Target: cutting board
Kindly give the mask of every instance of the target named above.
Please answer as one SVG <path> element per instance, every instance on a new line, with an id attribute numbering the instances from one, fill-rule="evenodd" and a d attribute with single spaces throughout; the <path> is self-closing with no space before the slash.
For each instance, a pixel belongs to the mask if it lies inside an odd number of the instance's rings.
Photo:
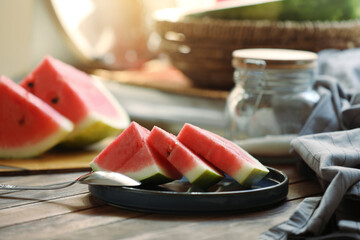
<path id="1" fill-rule="evenodd" d="M 68 150 L 54 149 L 47 152 L 37 157 L 32 158 L 20 159 L 0 159 L 0 175 L 14 173 L 18 174 L 24 172 L 24 173 L 33 172 L 46 172 L 90 170 L 89 164 L 101 151 L 104 148 L 112 141 L 108 139 L 85 149 L 77 150 Z"/>

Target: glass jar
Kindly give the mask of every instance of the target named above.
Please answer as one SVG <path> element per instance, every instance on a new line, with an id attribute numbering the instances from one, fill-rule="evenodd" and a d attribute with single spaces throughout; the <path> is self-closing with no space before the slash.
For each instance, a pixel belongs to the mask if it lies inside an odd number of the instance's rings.
<path id="1" fill-rule="evenodd" d="M 227 126 L 226 133 L 227 138 L 235 142 L 252 154 L 263 155 L 280 155 L 287 154 L 290 146 L 290 141 L 299 133 L 316 104 L 320 98 L 317 92 L 313 89 L 314 83 L 314 69 L 316 65 L 317 54 L 305 51 L 280 49 L 242 49 L 233 52 L 233 61 L 235 86 L 228 96 L 226 107 Z"/>

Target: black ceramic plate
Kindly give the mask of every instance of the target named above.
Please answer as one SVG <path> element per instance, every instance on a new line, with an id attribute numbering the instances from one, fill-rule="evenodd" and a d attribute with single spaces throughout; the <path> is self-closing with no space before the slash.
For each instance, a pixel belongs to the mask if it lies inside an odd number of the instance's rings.
<path id="1" fill-rule="evenodd" d="M 268 175 L 255 186 L 246 189 L 230 178 L 225 178 L 217 184 L 206 191 L 202 191 L 192 186 L 184 179 L 175 181 L 162 185 L 150 187 L 143 186 L 135 187 L 115 187 L 90 185 L 89 190 L 95 197 L 111 205 L 119 207 L 138 211 L 157 212 L 180 213 L 203 212 L 216 212 L 235 211 L 252 210 L 275 204 L 285 199 L 288 192 L 288 177 L 280 171 L 273 168 L 268 168 L 270 171 Z"/>

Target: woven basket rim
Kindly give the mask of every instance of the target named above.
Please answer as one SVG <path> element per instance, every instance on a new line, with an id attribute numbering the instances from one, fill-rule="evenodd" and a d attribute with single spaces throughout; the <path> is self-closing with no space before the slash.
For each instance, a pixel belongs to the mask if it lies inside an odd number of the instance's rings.
<path id="1" fill-rule="evenodd" d="M 261 39 L 265 38 L 276 39 L 293 39 L 297 38 L 306 39 L 337 39 L 337 41 L 360 41 L 360 20 L 356 20 L 337 22 L 309 22 L 280 21 L 258 20 L 254 21 L 250 20 L 232 20 L 208 19 L 194 20 L 190 20 L 173 22 L 169 21 L 161 21 L 157 22 L 156 27 L 157 32 L 166 40 L 169 32 L 180 34 L 186 37 L 186 42 L 191 41 L 195 41 L 203 39 L 220 41 L 224 41 L 242 39 Z"/>
<path id="2" fill-rule="evenodd" d="M 216 25 L 231 27 L 236 27 L 245 25 L 256 26 L 268 25 L 272 26 L 277 25 L 275 26 L 296 27 L 307 27 L 311 26 L 322 27 L 329 27 L 333 28 L 342 27 L 340 28 L 359 26 L 360 24 L 360 19 L 349 20 L 337 21 L 295 21 L 287 20 L 283 21 L 265 20 L 246 20 L 248 19 L 240 20 L 229 20 L 221 19 L 209 18 L 203 17 L 205 18 L 194 19 L 196 18 L 187 18 L 181 19 L 177 21 L 165 20 L 159 20 L 155 22 L 159 23 L 162 24 L 162 23 L 166 24 L 179 25 L 185 24 L 192 25 L 199 25 L 218 26 Z"/>
<path id="3" fill-rule="evenodd" d="M 169 31 L 181 33 L 187 36 L 197 37 L 210 36 L 215 36 L 218 38 L 222 38 L 227 36 L 230 31 L 232 36 L 249 30 L 253 32 L 275 30 L 280 33 L 289 32 L 297 32 L 309 34 L 322 34 L 325 32 L 329 35 L 335 35 L 344 34 L 351 37 L 360 35 L 360 20 L 343 21 L 339 22 L 331 21 L 323 21 L 325 22 L 317 21 L 314 22 L 310 21 L 303 22 L 287 21 L 251 20 L 232 20 L 210 19 L 204 19 L 196 20 L 192 19 L 190 20 L 186 20 L 174 22 L 170 21 L 158 21 L 156 24 L 156 29 L 159 34 L 163 36 Z"/>
<path id="4" fill-rule="evenodd" d="M 156 22 L 156 30 L 162 38 L 162 48 L 168 55 L 171 61 L 192 80 L 195 85 L 220 88 L 229 88 L 233 83 L 231 75 L 234 70 L 230 68 L 231 64 L 231 51 L 236 49 L 251 48 L 280 48 L 304 50 L 316 52 L 327 48 L 346 49 L 360 46 L 360 19 L 341 21 L 302 21 L 304 22 L 290 21 L 250 20 L 230 20 L 205 18 L 199 19 L 192 19 L 188 18 L 177 21 L 160 20 Z M 183 53 L 179 50 L 183 46 L 187 46 L 192 50 L 187 53 Z M 221 70 L 223 74 L 228 74 L 228 77 L 222 77 L 215 81 L 215 75 L 220 73 Z M 167 37 L 168 32 L 174 33 L 174 39 Z M 206 62 L 206 60 L 212 61 L 216 66 Z M 198 72 L 202 72 L 200 77 Z M 214 52 L 214 55 L 209 56 Z"/>

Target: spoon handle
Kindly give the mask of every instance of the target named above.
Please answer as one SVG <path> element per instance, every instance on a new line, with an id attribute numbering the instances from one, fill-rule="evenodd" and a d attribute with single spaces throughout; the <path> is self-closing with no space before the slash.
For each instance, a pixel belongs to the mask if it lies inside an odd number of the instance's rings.
<path id="1" fill-rule="evenodd" d="M 22 186 L 7 184 L 0 184 L 0 190 L 53 190 L 65 188 L 72 185 L 76 183 L 78 181 L 72 181 L 70 182 L 60 183 L 56 184 L 40 186 Z"/>
<path id="2" fill-rule="evenodd" d="M 99 171 L 87 173 L 79 177 L 75 180 L 70 182 L 66 182 L 55 184 L 39 186 L 23 186 L 7 184 L 0 184 L 0 190 L 53 190 L 65 188 L 74 184 L 78 182 L 86 184 L 102 185 L 109 186 L 137 186 L 141 184 L 141 183 L 120 173 L 113 172 Z"/>

